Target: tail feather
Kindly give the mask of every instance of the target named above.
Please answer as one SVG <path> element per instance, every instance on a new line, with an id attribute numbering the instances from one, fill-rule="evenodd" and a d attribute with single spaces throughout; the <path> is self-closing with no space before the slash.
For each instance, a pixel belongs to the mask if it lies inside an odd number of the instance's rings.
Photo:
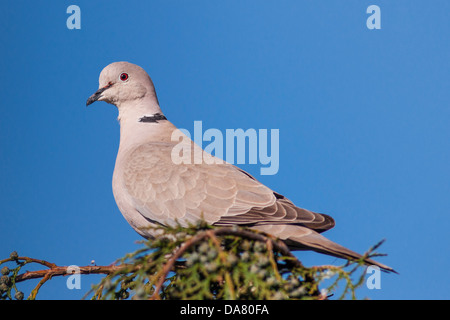
<path id="1" fill-rule="evenodd" d="M 363 256 L 332 241 L 317 233 L 313 233 L 308 235 L 297 237 L 294 236 L 289 238 L 286 242 L 291 250 L 311 250 L 340 258 L 343 258 L 349 260 L 361 260 Z M 394 269 L 388 266 L 371 259 L 365 258 L 364 261 L 367 265 L 373 265 L 377 266 L 384 271 L 397 273 Z"/>

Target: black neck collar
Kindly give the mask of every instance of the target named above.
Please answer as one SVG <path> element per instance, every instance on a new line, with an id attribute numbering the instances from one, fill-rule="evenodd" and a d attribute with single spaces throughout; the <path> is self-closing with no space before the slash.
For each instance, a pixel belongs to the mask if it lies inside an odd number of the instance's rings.
<path id="1" fill-rule="evenodd" d="M 153 123 L 158 123 L 158 121 L 163 120 L 167 120 L 167 118 L 163 115 L 161 113 L 157 113 L 151 116 L 144 116 L 138 120 L 140 121 L 138 122 Z"/>

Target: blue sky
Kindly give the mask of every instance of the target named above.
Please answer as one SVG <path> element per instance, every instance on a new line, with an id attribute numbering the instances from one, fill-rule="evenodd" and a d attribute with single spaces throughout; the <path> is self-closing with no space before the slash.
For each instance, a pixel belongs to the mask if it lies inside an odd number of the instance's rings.
<path id="1" fill-rule="evenodd" d="M 275 176 L 261 176 L 257 165 L 241 166 L 271 188 L 291 199 L 298 206 L 329 214 L 336 219 L 336 227 L 325 234 L 328 238 L 362 253 L 381 239 L 387 240 L 380 250 L 389 256 L 379 259 L 399 271 L 399 275 L 382 275 L 381 290 L 360 289 L 359 296 L 375 299 L 448 299 L 449 278 L 444 271 L 450 268 L 449 246 L 450 242 L 450 148 L 449 109 L 450 26 L 448 1 L 369 1 L 133 1 L 76 1 L 3 1 L 0 5 L 0 31 L 2 46 L 0 63 L 2 96 L 0 124 L 0 200 L 1 258 L 16 250 L 21 255 L 44 259 L 62 265 L 88 265 L 93 258 L 98 265 L 108 264 L 139 247 L 135 243 L 139 238 L 118 211 L 111 191 L 111 180 L 119 139 L 116 107 L 101 102 L 85 108 L 86 99 L 98 88 L 98 76 L 103 67 L 112 62 L 125 60 L 143 66 L 153 79 L 161 106 L 167 118 L 180 127 L 191 129 L 195 120 L 202 120 L 204 128 L 280 129 L 280 169 Z M 82 277 L 82 290 L 67 290 L 64 278 L 55 278 L 42 288 L 38 297 L 42 299 L 79 299 L 100 277 Z M 66 28 L 67 8 L 71 3 L 81 7 L 81 30 L 70 30 Z M 306 251 L 297 255 L 306 265 L 342 263 L 336 259 Z M 368 30 L 366 8 L 373 3 L 381 7 L 381 30 Z"/>

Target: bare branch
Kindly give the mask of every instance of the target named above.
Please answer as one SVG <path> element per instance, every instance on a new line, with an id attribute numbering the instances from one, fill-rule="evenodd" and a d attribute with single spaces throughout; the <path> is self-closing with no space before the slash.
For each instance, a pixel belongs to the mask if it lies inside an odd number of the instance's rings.
<path id="1" fill-rule="evenodd" d="M 39 278 L 59 276 L 66 276 L 71 274 L 67 272 L 68 266 L 57 266 L 55 265 L 49 269 L 45 270 L 32 271 L 28 271 L 22 274 L 17 275 L 14 282 L 21 282 L 26 280 Z M 85 266 L 79 267 L 80 271 L 80 274 L 111 274 L 119 271 L 127 267 L 129 265 L 110 265 L 108 266 Z M 26 259 L 30 258 L 24 257 Z"/>

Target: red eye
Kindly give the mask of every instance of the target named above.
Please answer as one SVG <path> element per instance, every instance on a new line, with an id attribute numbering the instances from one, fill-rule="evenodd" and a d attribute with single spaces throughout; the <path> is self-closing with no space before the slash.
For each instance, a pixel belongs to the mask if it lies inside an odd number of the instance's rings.
<path id="1" fill-rule="evenodd" d="M 120 76 L 120 80 L 125 81 L 128 79 L 128 74 L 126 73 L 122 73 Z"/>

